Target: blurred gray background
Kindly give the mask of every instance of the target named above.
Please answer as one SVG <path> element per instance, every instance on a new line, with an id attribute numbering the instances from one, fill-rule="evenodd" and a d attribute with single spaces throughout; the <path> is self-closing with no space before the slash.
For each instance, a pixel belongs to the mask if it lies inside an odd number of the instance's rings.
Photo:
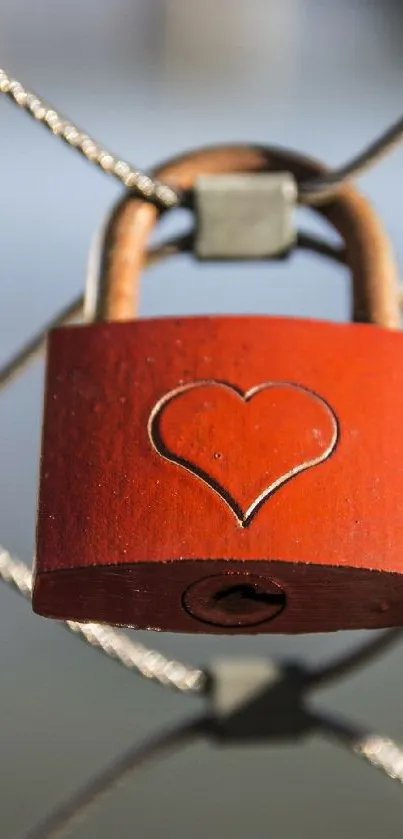
<path id="1" fill-rule="evenodd" d="M 243 139 L 288 145 L 338 165 L 396 118 L 402 108 L 403 14 L 398 2 L 341 0 L 72 0 L 0 0 L 0 63 L 116 151 L 144 167 L 190 146 Z M 297 837 L 301 839 L 396 839 L 403 834 L 403 791 L 337 747 L 313 738 L 295 746 L 221 750 L 202 744 L 157 763 L 110 794 L 71 835 L 78 839 L 152 837 L 239 839 L 246 836 Z M 27 603 L 4 587 L 0 589 L 0 837 L 18 838 L 51 807 L 139 738 L 198 710 L 200 702 L 175 696 L 126 673 L 45 620 L 33 616 Z M 0 154 L 1 271 L 0 354 L 4 361 L 27 337 L 82 288 L 90 239 L 120 187 L 54 139 L 5 100 L 0 102 Z M 143 280 L 142 314 L 265 311 L 345 319 L 348 313 L 348 273 L 303 253 L 283 265 L 197 267 L 185 256 L 153 269 Z M 0 541 L 30 563 L 33 549 L 43 369 L 39 363 L 0 396 L 1 475 Z M 403 644 L 367 670 L 317 696 L 316 702 L 403 740 Z M 319 662 L 361 640 L 358 632 L 330 636 L 227 638 L 152 635 L 144 641 L 196 664 L 222 653 L 270 653 Z M 403 260 L 401 205 L 403 152 L 399 150 L 362 180 L 394 240 L 401 264 Z"/>

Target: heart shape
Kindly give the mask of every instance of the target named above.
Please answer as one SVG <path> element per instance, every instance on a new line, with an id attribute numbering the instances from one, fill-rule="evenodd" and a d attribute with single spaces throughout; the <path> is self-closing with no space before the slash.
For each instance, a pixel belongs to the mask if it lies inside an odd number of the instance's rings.
<path id="1" fill-rule="evenodd" d="M 148 424 L 149 438 L 156 452 L 166 459 L 181 466 L 201 480 L 227 504 L 242 527 L 247 527 L 263 503 L 277 490 L 300 473 L 321 463 L 330 457 L 336 446 L 339 434 L 339 426 L 336 414 L 324 398 L 308 388 L 293 382 L 265 382 L 245 391 L 228 382 L 211 379 L 191 382 L 174 389 L 161 398 L 151 412 Z"/>

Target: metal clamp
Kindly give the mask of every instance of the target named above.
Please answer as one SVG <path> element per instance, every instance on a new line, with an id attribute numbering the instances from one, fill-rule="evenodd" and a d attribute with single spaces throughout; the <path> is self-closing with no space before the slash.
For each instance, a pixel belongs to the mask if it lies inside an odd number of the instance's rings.
<path id="1" fill-rule="evenodd" d="M 296 230 L 294 222 L 294 212 L 298 197 L 296 180 L 289 172 L 279 173 L 204 175 L 197 179 L 195 187 L 195 209 L 197 222 L 196 226 L 195 249 L 196 255 L 201 259 L 260 259 L 274 257 L 287 252 L 296 241 Z"/>
<path id="2" fill-rule="evenodd" d="M 315 724 L 313 718 L 305 709 L 303 701 L 303 693 L 306 689 L 306 672 L 297 665 L 285 665 L 270 659 L 258 658 L 234 658 L 214 661 L 209 671 L 211 681 L 210 700 L 213 721 L 212 736 L 220 742 L 231 743 L 260 742 L 289 739 L 294 740 L 309 733 Z"/>

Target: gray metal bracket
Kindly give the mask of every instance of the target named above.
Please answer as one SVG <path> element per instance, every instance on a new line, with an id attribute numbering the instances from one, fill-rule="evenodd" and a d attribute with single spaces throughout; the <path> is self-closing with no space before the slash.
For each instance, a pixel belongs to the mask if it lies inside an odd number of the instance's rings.
<path id="1" fill-rule="evenodd" d="M 195 253 L 199 259 L 261 259 L 275 257 L 286 253 L 296 242 L 296 229 L 294 221 L 294 212 L 297 201 L 297 188 L 296 181 L 290 173 L 274 173 L 215 175 L 202 175 L 197 180 L 194 193 L 194 206 L 196 217 Z"/>

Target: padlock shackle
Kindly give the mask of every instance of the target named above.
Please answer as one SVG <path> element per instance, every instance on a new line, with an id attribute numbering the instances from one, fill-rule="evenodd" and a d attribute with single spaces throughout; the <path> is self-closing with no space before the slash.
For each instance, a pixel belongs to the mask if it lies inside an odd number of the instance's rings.
<path id="1" fill-rule="evenodd" d="M 397 269 L 390 241 L 379 217 L 370 204 L 352 185 L 343 185 L 334 199 L 315 208 L 315 212 L 326 219 L 341 236 L 345 243 L 346 263 L 351 270 L 353 299 L 352 313 L 355 321 L 371 323 L 388 328 L 398 328 L 400 324 L 399 286 Z M 159 212 L 156 206 L 126 194 L 115 207 L 106 225 L 102 249 L 100 278 L 94 317 L 99 320 L 133 320 L 137 309 L 140 276 L 144 263 L 149 237 L 158 219 Z M 207 174 L 247 173 L 289 171 L 299 181 L 324 174 L 327 170 L 321 163 L 294 152 L 277 148 L 252 145 L 233 145 L 205 148 L 168 160 L 156 168 L 152 174 L 160 180 L 184 191 L 190 190 L 199 176 Z"/>

